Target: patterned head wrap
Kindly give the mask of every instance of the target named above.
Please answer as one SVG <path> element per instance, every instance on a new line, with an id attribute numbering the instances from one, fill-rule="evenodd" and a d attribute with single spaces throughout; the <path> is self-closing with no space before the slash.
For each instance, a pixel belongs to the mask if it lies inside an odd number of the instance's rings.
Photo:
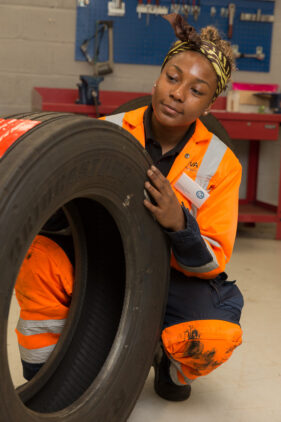
<path id="1" fill-rule="evenodd" d="M 202 53 L 211 63 L 216 73 L 218 82 L 213 101 L 219 96 L 224 89 L 231 75 L 231 66 L 226 56 L 217 48 L 216 44 L 211 41 L 206 40 L 202 40 L 193 27 L 187 24 L 181 15 L 180 15 L 174 13 L 163 17 L 170 22 L 174 30 L 176 35 L 180 40 L 175 43 L 168 52 L 165 58 L 161 69 L 163 69 L 165 65 L 170 59 L 174 55 L 184 51 L 191 50 Z"/>

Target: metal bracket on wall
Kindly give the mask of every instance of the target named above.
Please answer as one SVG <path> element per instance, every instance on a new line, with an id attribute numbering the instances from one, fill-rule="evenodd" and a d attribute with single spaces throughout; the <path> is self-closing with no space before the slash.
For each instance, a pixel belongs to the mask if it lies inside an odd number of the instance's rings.
<path id="1" fill-rule="evenodd" d="M 108 16 L 124 16 L 125 14 L 125 2 L 123 2 L 120 0 L 114 0 L 108 2 Z"/>
<path id="2" fill-rule="evenodd" d="M 248 21 L 265 22 L 270 22 L 270 23 L 274 22 L 274 15 L 263 14 L 261 13 L 261 9 L 259 9 L 258 8 L 257 13 L 251 14 L 253 13 L 241 13 L 240 18 L 241 21 Z"/>
<path id="3" fill-rule="evenodd" d="M 263 51 L 263 47 L 261 46 L 257 46 L 256 49 L 256 53 L 241 53 L 239 50 L 239 45 L 232 45 L 232 48 L 235 58 L 254 58 L 258 60 L 264 60 L 265 56 L 264 52 Z"/>
<path id="4" fill-rule="evenodd" d="M 173 13 L 180 13 L 184 15 L 186 19 L 187 19 L 189 15 L 193 15 L 194 20 L 196 20 L 197 21 L 199 16 L 201 12 L 201 7 L 198 3 L 198 5 L 193 5 L 183 4 L 181 5 L 176 3 L 172 3 L 170 7 L 170 12 Z"/>
<path id="5" fill-rule="evenodd" d="M 217 12 L 216 7 L 212 6 L 210 9 L 210 16 L 213 17 L 215 16 Z"/>
<path id="6" fill-rule="evenodd" d="M 163 15 L 168 14 L 168 7 L 164 6 L 148 4 L 138 4 L 136 10 L 140 18 L 141 16 L 141 14 L 146 14 Z"/>
<path id="7" fill-rule="evenodd" d="M 85 7 L 89 6 L 90 2 L 90 0 L 77 0 L 77 6 L 80 7 Z"/>
<path id="8" fill-rule="evenodd" d="M 228 18 L 228 14 L 229 14 L 228 8 L 224 7 L 221 7 L 220 10 L 220 16 L 223 18 Z"/>

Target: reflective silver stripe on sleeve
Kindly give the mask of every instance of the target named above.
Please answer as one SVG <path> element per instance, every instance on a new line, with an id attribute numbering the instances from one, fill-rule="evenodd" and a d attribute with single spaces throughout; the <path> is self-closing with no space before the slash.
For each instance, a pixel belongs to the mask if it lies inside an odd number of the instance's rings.
<path id="1" fill-rule="evenodd" d="M 210 271 L 219 267 L 216 256 L 213 250 L 210 246 L 205 240 L 204 237 L 203 239 L 208 250 L 212 256 L 213 260 L 207 264 L 205 265 L 210 268 L 211 266 L 211 270 L 206 270 L 201 272 L 206 272 Z"/>
<path id="2" fill-rule="evenodd" d="M 201 188 L 207 189 L 210 179 L 213 177 L 217 170 L 228 147 L 214 134 L 206 151 L 201 164 L 198 170 L 195 181 L 203 187 Z"/>
<path id="3" fill-rule="evenodd" d="M 205 241 L 207 240 L 208 242 L 214 246 L 216 246 L 218 248 L 222 248 L 222 247 L 219 242 L 217 242 L 211 238 L 210 238 L 206 236 L 202 236 Z M 225 259 L 227 260 L 227 256 L 224 254 Z"/>
<path id="4" fill-rule="evenodd" d="M 123 126 L 123 119 L 125 115 L 125 111 L 124 113 L 120 113 L 115 115 L 106 116 L 105 119 L 107 121 L 115 124 L 121 127 Z"/>
<path id="5" fill-rule="evenodd" d="M 37 364 L 44 363 L 47 361 L 50 355 L 54 349 L 56 345 L 53 345 L 36 349 L 28 349 L 20 345 L 19 344 L 19 348 L 21 359 L 26 362 L 31 363 Z"/>
<path id="6" fill-rule="evenodd" d="M 221 245 L 217 242 L 211 238 L 210 238 L 206 236 L 202 236 L 204 240 L 206 240 L 211 244 L 219 248 L 221 248 Z"/>
<path id="7" fill-rule="evenodd" d="M 24 320 L 20 318 L 16 327 L 19 332 L 23 335 L 27 336 L 39 334 L 50 333 L 59 334 L 61 333 L 66 321 L 66 319 L 56 320 Z"/>
<path id="8" fill-rule="evenodd" d="M 206 273 L 211 271 L 219 267 L 216 257 L 213 251 L 207 243 L 205 241 L 206 246 L 208 249 L 213 258 L 212 261 L 204 265 L 195 267 L 187 266 L 177 261 L 180 267 L 187 271 L 194 273 Z"/>
<path id="9" fill-rule="evenodd" d="M 178 261 L 177 261 L 181 268 L 190 272 L 197 273 L 204 273 L 209 272 L 219 267 L 219 265 L 215 254 L 213 250 L 207 242 L 206 240 L 207 238 L 209 242 L 209 238 L 202 236 L 203 239 L 208 250 L 212 257 L 212 260 L 206 264 L 205 264 L 201 266 L 193 267 L 184 265 Z M 217 245 L 215 246 L 221 247 L 217 242 L 213 241 L 211 241 Z"/>
<path id="10" fill-rule="evenodd" d="M 220 164 L 227 149 L 227 146 L 215 135 L 213 135 L 208 147 L 206 151 L 201 164 L 198 170 L 195 181 L 203 188 L 207 190 L 208 185 L 211 179 L 216 172 Z M 203 273 L 211 271 L 219 267 L 216 256 L 214 252 L 206 240 L 211 244 L 217 247 L 221 248 L 220 244 L 212 239 L 201 235 L 209 251 L 212 256 L 212 261 L 202 266 L 198 267 L 193 267 L 185 266 L 178 262 L 181 267 L 186 270 L 190 272 L 197 273 Z M 194 206 L 192 206 L 190 211 L 195 220 L 197 216 L 197 208 Z"/>
<path id="11" fill-rule="evenodd" d="M 195 179 L 197 183 L 201 185 L 205 189 L 207 189 L 209 182 L 216 172 L 222 160 L 227 149 L 227 146 L 215 135 L 213 135 L 211 140 L 198 171 Z M 205 243 L 213 257 L 213 261 L 206 265 L 214 264 L 212 270 L 219 266 L 215 255 L 212 249 L 206 242 Z M 220 244 L 212 239 L 205 236 L 202 236 L 204 240 L 208 240 L 209 243 L 219 248 L 221 248 Z"/>

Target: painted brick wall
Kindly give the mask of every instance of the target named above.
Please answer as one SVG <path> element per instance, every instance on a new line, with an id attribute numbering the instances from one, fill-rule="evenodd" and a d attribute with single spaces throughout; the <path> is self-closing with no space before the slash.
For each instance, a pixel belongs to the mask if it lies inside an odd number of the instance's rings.
<path id="1" fill-rule="evenodd" d="M 76 0 L 0 0 L 0 113 L 8 113 L 26 111 L 31 109 L 31 92 L 33 86 L 75 88 L 81 74 L 91 74 L 92 70 L 89 64 L 74 61 L 74 54 L 76 18 Z M 107 76 L 101 87 L 107 89 L 150 91 L 152 80 L 158 75 L 159 67 L 155 66 L 150 67 L 144 71 L 142 66 L 130 65 L 115 65 L 114 74 Z"/>

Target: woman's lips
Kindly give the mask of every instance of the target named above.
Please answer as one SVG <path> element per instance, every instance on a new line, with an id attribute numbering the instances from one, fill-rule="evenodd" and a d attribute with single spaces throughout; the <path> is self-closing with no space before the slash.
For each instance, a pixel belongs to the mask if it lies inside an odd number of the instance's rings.
<path id="1" fill-rule="evenodd" d="M 164 110 L 165 113 L 173 116 L 180 114 L 182 114 L 181 112 L 171 106 L 170 106 L 166 104 L 162 104 L 162 106 Z"/>

